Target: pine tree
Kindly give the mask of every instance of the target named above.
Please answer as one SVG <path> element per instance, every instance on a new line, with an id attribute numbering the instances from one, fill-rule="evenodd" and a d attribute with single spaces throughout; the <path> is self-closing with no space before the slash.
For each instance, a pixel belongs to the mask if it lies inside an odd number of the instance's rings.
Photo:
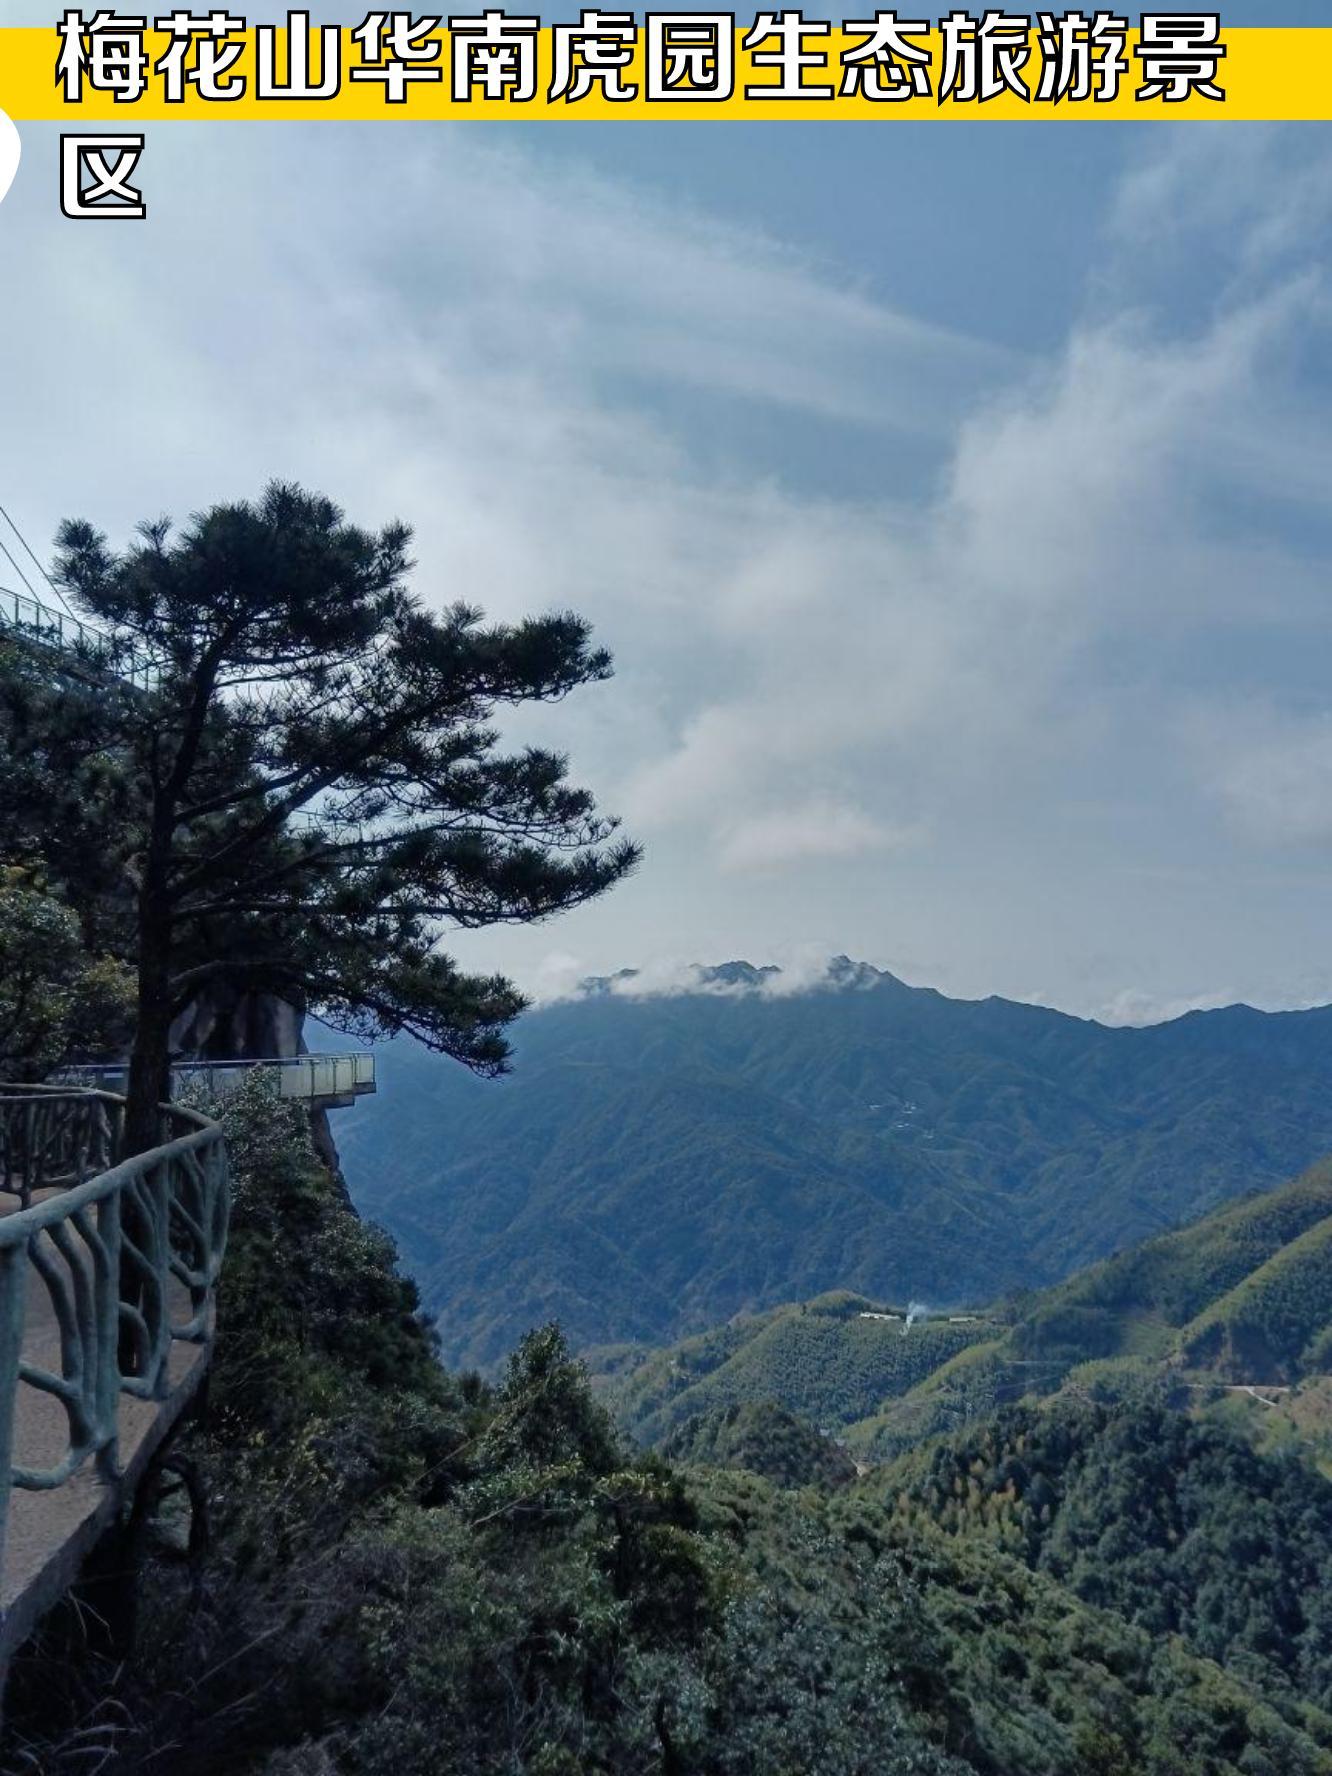
<path id="1" fill-rule="evenodd" d="M 215 506 L 176 530 L 165 520 L 146 525 L 122 554 L 86 522 L 67 522 L 59 533 L 55 580 L 110 637 L 107 651 L 53 691 L 27 661 L 0 663 L 14 764 L 0 790 L 0 827 L 64 874 L 86 923 L 115 928 L 138 977 L 129 1087 L 129 1148 L 155 1143 L 157 1103 L 168 1090 L 172 1020 L 214 980 L 316 1006 L 333 1026 L 364 1037 L 405 1031 L 485 1074 L 503 1070 L 508 1050 L 503 1030 L 525 1001 L 504 977 L 465 975 L 438 946 L 443 930 L 540 920 L 597 896 L 634 868 L 639 852 L 567 777 L 564 757 L 539 747 L 502 751 L 494 720 L 513 706 L 553 702 L 611 672 L 580 617 L 566 612 L 493 626 L 465 602 L 434 613 L 408 591 L 410 531 L 397 522 L 375 533 L 354 527 L 329 499 L 274 482 L 257 501 Z M 55 800 L 71 812 L 72 832 L 49 819 Z"/>

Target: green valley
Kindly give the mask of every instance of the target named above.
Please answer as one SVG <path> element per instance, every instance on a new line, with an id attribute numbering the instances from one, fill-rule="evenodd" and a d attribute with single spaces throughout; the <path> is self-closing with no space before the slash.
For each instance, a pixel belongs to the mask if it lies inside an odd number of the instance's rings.
<path id="1" fill-rule="evenodd" d="M 840 1289 L 904 1305 L 917 1297 L 942 1310 L 1054 1285 L 1086 1266 L 1254 1191 L 1278 1186 L 1332 1151 L 1332 1008 L 1269 1015 L 1240 1005 L 1142 1029 L 1113 1028 L 1007 1000 L 954 1001 L 838 958 L 819 989 L 782 994 L 756 969 L 706 972 L 697 990 L 655 997 L 602 988 L 523 1016 L 515 1027 L 513 1077 L 490 1083 L 398 1041 L 379 1060 L 384 1089 L 346 1128 L 342 1158 L 355 1198 L 398 1239 L 452 1362 L 490 1367 L 531 1324 L 558 1317 L 575 1347 L 677 1341 L 728 1320 Z"/>
<path id="2" fill-rule="evenodd" d="M 864 1298 L 836 1294 L 747 1317 L 664 1350 L 592 1355 L 625 1423 L 640 1437 L 655 1442 L 693 1415 L 738 1403 L 773 1399 L 835 1433 L 859 1459 L 884 1459 L 1024 1396 L 1071 1391 L 1107 1400 L 1154 1391 L 1164 1398 L 1248 1418 L 1267 1445 L 1296 1436 L 1320 1449 L 1332 1423 L 1325 1406 L 1332 1354 L 1332 1164 L 1324 1163 L 1282 1188 L 1254 1196 L 1081 1272 L 1051 1290 L 1014 1295 L 975 1313 L 924 1318 L 909 1328 Z"/>

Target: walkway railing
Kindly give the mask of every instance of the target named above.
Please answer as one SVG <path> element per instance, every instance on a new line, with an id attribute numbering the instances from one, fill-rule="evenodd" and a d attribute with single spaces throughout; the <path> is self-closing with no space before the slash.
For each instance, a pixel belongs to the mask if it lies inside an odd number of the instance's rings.
<path id="1" fill-rule="evenodd" d="M 158 681 L 158 669 L 146 654 L 118 646 L 101 630 L 30 595 L 0 586 L 0 627 L 9 627 L 26 640 L 73 655 L 93 667 L 104 661 L 111 673 L 142 690 L 151 689 Z"/>
<path id="2" fill-rule="evenodd" d="M 8 1129 L 10 1162 L 27 1147 L 46 1178 L 15 1190 L 24 1206 L 0 1218 L 0 1553 L 13 1489 L 50 1490 L 61 1486 L 91 1460 L 102 1478 L 113 1481 L 119 1473 L 118 1432 L 121 1395 L 157 1402 L 171 1393 L 171 1357 L 175 1343 L 204 1344 L 211 1337 L 214 1293 L 224 1252 L 229 1195 L 223 1130 L 210 1119 L 175 1106 L 163 1107 L 169 1138 L 155 1149 L 78 1180 L 79 1169 L 109 1158 L 123 1118 L 123 1101 L 104 1092 L 0 1087 L 0 1125 Z M 64 1410 L 67 1428 L 63 1450 L 41 1467 L 19 1465 L 14 1454 L 30 1392 L 54 1398 Z M 25 1352 L 35 1328 L 52 1332 L 46 1342 L 58 1350 L 58 1369 L 39 1365 Z"/>
<path id="3" fill-rule="evenodd" d="M 111 1168 L 120 1153 L 123 1118 L 118 1100 L 91 1091 L 77 1096 L 47 1089 L 30 1091 L 0 1088 L 0 1191 L 17 1197 L 22 1208 L 28 1207 L 34 1191 L 70 1187 Z"/>
<path id="4" fill-rule="evenodd" d="M 376 1092 L 375 1056 L 369 1053 L 349 1053 L 338 1055 L 315 1054 L 245 1060 L 178 1062 L 172 1068 L 173 1093 L 189 1084 L 214 1097 L 223 1097 L 245 1077 L 259 1068 L 272 1077 L 278 1097 L 309 1101 L 365 1095 Z M 65 1082 L 116 1091 L 123 1087 L 128 1073 L 123 1063 L 104 1065 L 89 1065 L 67 1068 L 61 1076 Z"/>

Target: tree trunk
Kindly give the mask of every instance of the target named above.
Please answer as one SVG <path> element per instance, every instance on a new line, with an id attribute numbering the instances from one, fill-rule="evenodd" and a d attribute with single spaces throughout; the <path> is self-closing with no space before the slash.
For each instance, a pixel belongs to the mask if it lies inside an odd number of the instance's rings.
<path id="1" fill-rule="evenodd" d="M 128 1076 L 124 1156 L 129 1157 L 157 1146 L 162 1138 L 159 1105 L 170 1096 L 170 1035 L 171 1023 L 169 915 L 155 908 L 146 895 L 140 917 L 137 1020 Z"/>

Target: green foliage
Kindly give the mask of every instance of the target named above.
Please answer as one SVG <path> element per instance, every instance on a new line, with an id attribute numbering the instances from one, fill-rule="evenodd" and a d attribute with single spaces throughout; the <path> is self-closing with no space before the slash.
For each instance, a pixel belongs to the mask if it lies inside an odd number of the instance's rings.
<path id="1" fill-rule="evenodd" d="M 1332 1216 L 1290 1241 L 1190 1323 L 1182 1352 L 1190 1366 L 1208 1366 L 1229 1380 L 1284 1382 L 1324 1366 L 1329 1333 L 1332 1328 Z"/>
<path id="2" fill-rule="evenodd" d="M 226 1468 L 222 1507 L 238 1562 L 264 1562 L 276 1538 L 285 1549 L 312 1546 L 326 1524 L 339 1529 L 362 1504 L 403 1488 L 436 1497 L 454 1473 L 450 1458 L 473 1431 L 476 1412 L 438 1366 L 414 1285 L 398 1273 L 393 1245 L 381 1231 L 358 1217 L 312 1151 L 307 1114 L 299 1104 L 280 1100 L 264 1074 L 254 1072 L 214 1107 L 226 1127 L 233 1171 L 233 1208 L 210 1389 L 209 1449 Z"/>
<path id="3" fill-rule="evenodd" d="M 615 1411 L 628 1430 L 645 1442 L 656 1443 L 686 1420 L 736 1405 L 774 1400 L 825 1428 L 846 1426 L 873 1413 L 886 1399 L 906 1394 L 961 1350 L 993 1334 L 994 1327 L 979 1319 L 953 1325 L 946 1318 L 921 1320 L 904 1333 L 904 1319 L 868 1318 L 872 1304 L 857 1296 L 834 1295 L 737 1319 L 726 1326 L 645 1355 L 609 1391 Z"/>
<path id="4" fill-rule="evenodd" d="M 1034 1571 L 987 1536 L 950 1537 L 869 1492 L 870 1483 L 823 1498 L 813 1492 L 777 1492 L 748 1476 L 713 1476 L 706 1485 L 704 1521 L 722 1527 L 762 1579 L 745 1658 L 757 1674 L 779 1663 L 796 1722 L 812 1716 L 828 1736 L 830 1763 L 807 1751 L 784 1765 L 779 1755 L 739 1764 L 754 1776 L 771 1769 L 873 1771 L 877 1755 L 888 1769 L 971 1771 L 997 1776 L 1230 1776 L 1289 1771 L 1307 1776 L 1332 1770 L 1332 1721 L 1293 1693 L 1267 1690 L 1198 1656 L 1181 1639 L 1162 1639 L 1114 1612 L 1086 1605 L 1044 1571 Z M 747 1717 L 727 1723 L 781 1746 L 781 1726 L 764 1710 Z M 878 1725 L 893 1706 L 901 1710 L 895 1729 Z M 873 1697 L 858 1682 L 872 1673 Z"/>
<path id="5" fill-rule="evenodd" d="M 617 1465 L 620 1453 L 607 1413 L 590 1398 L 582 1368 L 571 1362 L 562 1334 L 552 1325 L 528 1334 L 509 1360 L 506 1379 L 496 1395 L 494 1413 L 486 1433 L 486 1448 L 505 1465 L 553 1467 L 574 1463 L 602 1475 Z"/>
<path id="6" fill-rule="evenodd" d="M 1048 1574 L 1085 1601 L 1160 1637 L 1179 1635 L 1196 1651 L 1278 1693 L 1299 1694 L 1332 1715 L 1332 1617 L 1324 1581 L 1332 1566 L 1332 1485 L 1296 1458 L 1263 1456 L 1238 1432 L 1151 1404 L 1120 1404 L 1109 1408 L 1078 1400 L 1045 1407 L 1025 1405 L 928 1447 L 867 1481 L 877 1496 L 895 1498 L 904 1521 L 921 1519 L 955 1537 L 988 1542 Z"/>
<path id="7" fill-rule="evenodd" d="M 95 1753 L 106 1776 L 498 1776 L 1330 1776 L 1332 1723 L 1313 1703 L 1326 1692 L 1331 1621 L 1315 1579 L 1326 1570 L 1331 1489 L 1220 1434 L 1125 1412 L 1020 1416 L 855 1484 L 776 1486 L 749 1471 L 685 1469 L 625 1451 L 557 1329 L 525 1338 L 498 1386 L 444 1374 L 386 1240 L 356 1219 L 335 1181 L 314 1162 L 303 1118 L 255 1080 L 224 1104 L 237 1188 L 209 1419 L 189 1440 L 213 1496 L 213 1551 L 197 1585 L 165 1558 L 149 1567 L 138 1655 L 125 1666 L 59 1655 L 41 1687 L 18 1681 L 8 1724 L 21 1768 L 70 1768 Z M 720 1448 L 788 1470 L 815 1446 L 789 1416 L 742 1406 L 694 1430 L 694 1454 Z M 860 1310 L 845 1299 L 823 1305 L 845 1324 Z"/>
<path id="8" fill-rule="evenodd" d="M 747 1469 L 781 1486 L 842 1485 L 855 1477 L 856 1464 L 838 1445 L 806 1421 L 772 1401 L 732 1405 L 690 1418 L 676 1428 L 661 1444 L 661 1454 L 672 1463 Z"/>
<path id="9" fill-rule="evenodd" d="M 1051 1395 L 1066 1387 L 1105 1401 L 1171 1396 L 1176 1402 L 1215 1406 L 1226 1390 L 1254 1384 L 1287 1391 L 1265 1396 L 1276 1417 L 1262 1436 L 1271 1442 L 1279 1425 L 1298 1442 L 1332 1449 L 1332 1422 L 1299 1392 L 1332 1366 L 1332 1165 L 1319 1165 L 1292 1184 L 1237 1204 L 1091 1268 L 1047 1291 L 1024 1291 L 961 1320 L 925 1319 L 903 1337 L 900 1323 L 865 1317 L 868 1302 L 837 1293 L 744 1318 L 661 1350 L 616 1351 L 606 1362 L 605 1393 L 628 1430 L 649 1444 L 661 1444 L 682 1421 L 745 1401 L 773 1400 L 838 1431 L 856 1457 L 883 1461 L 1029 1395 Z"/>
<path id="10" fill-rule="evenodd" d="M 516 1074 L 493 1093 L 396 1043 L 382 1057 L 386 1094 L 360 1111 L 342 1154 L 359 1201 L 392 1229 L 421 1285 L 449 1362 L 493 1367 L 531 1324 L 557 1316 L 575 1346 L 676 1343 L 729 1320 L 842 1287 L 876 1302 L 921 1299 L 942 1310 L 1054 1285 L 1078 1269 L 1255 1190 L 1273 1188 L 1332 1151 L 1326 1060 L 1332 1009 L 1273 1016 L 1236 1006 L 1144 1030 L 1113 1029 L 1003 1000 L 960 1003 L 881 975 L 852 987 L 770 997 L 744 988 L 638 1000 L 609 993 L 537 1010 L 515 1026 Z M 1156 1291 L 1163 1317 L 1178 1326 L 1254 1267 L 1240 1246 L 1225 1241 Z M 1074 1335 L 1083 1350 L 1093 1327 L 1085 1320 Z M 813 1401 L 789 1402 L 824 1423 Z"/>
<path id="11" fill-rule="evenodd" d="M 171 1021 L 213 983 L 320 1006 L 326 1020 L 363 1036 L 402 1031 L 483 1072 L 501 1071 L 508 1051 L 503 1031 L 524 1000 L 504 978 L 466 975 L 437 947 L 442 929 L 536 920 L 592 899 L 633 868 L 638 853 L 566 776 L 566 759 L 539 746 L 501 753 L 495 718 L 516 705 L 554 701 L 609 674 L 610 659 L 571 612 L 486 628 L 477 609 L 459 602 L 437 615 L 407 591 L 409 530 L 396 522 L 375 533 L 352 526 L 328 499 L 275 482 L 255 501 L 215 506 L 174 529 L 165 519 L 142 527 L 132 547 L 119 554 L 85 521 L 62 525 L 54 577 L 110 639 L 99 662 L 9 646 L 0 652 L 0 738 L 16 761 L 0 785 L 0 822 L 76 901 L 86 924 L 113 931 L 138 980 L 126 1135 L 132 1146 L 151 1145 L 157 1101 L 165 1094 Z M 82 857 L 50 816 L 68 801 L 77 804 Z M 132 654 L 152 667 L 131 685 L 122 676 Z"/>
<path id="12" fill-rule="evenodd" d="M 60 672 L 49 650 L 21 645 L 8 630 L 0 634 L 0 747 L 5 763 L 0 775 L 0 832 L 4 833 L 3 856 L 21 883 L 40 883 L 76 911 L 88 955 L 108 953 L 127 961 L 133 949 L 132 888 L 135 855 L 142 847 L 141 802 L 126 755 L 116 744 L 130 688 L 75 658 L 72 671 Z"/>
<path id="13" fill-rule="evenodd" d="M 234 1170 L 234 1209 L 206 1428 L 191 1440 L 213 1491 L 215 1552 L 203 1599 L 195 1598 L 172 1565 L 153 1569 L 144 1620 L 152 1626 L 133 1669 L 106 1675 L 129 1721 L 117 1770 L 169 1755 L 172 1771 L 256 1771 L 309 1738 L 291 1766 L 363 1771 L 492 1772 L 620 1769 L 619 1747 L 656 1744 L 657 1666 L 679 1643 L 702 1637 L 718 1611 L 720 1560 L 694 1533 L 695 1510 L 678 1480 L 655 1460 L 629 1458 L 554 1328 L 527 1338 L 497 1390 L 439 1369 L 410 1284 L 397 1273 L 389 1241 L 358 1218 L 311 1150 L 306 1119 L 255 1075 L 221 1102 Z"/>
<path id="14" fill-rule="evenodd" d="M 20 871 L 0 869 L 0 1078 L 40 1081 L 48 1071 L 72 1059 L 97 1058 L 123 1041 L 130 1025 L 133 982 L 125 969 L 109 956 L 89 956 L 75 913 L 57 897 L 25 883 Z"/>

